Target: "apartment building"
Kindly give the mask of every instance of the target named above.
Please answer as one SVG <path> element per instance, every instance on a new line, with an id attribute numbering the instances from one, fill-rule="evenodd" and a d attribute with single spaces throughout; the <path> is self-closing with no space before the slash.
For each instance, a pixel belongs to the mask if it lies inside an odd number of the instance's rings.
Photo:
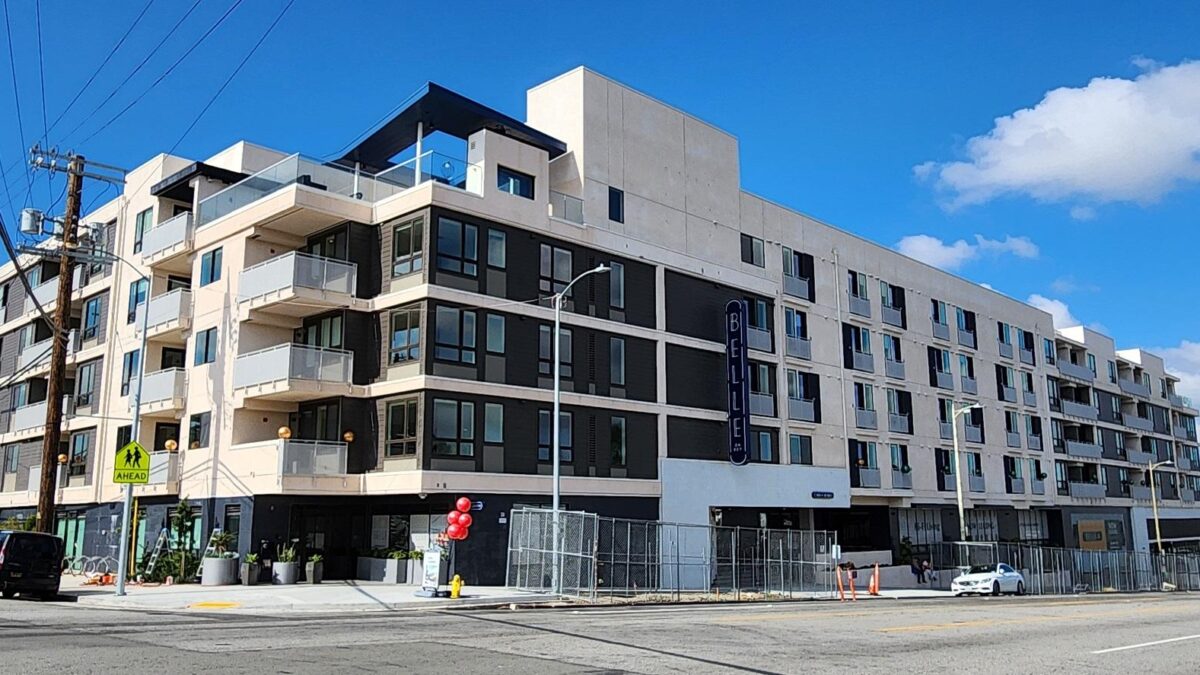
<path id="1" fill-rule="evenodd" d="M 424 545 L 459 495 L 484 503 L 455 561 L 468 580 L 502 582 L 508 514 L 518 504 L 549 504 L 554 315 L 547 299 L 587 269 L 608 266 L 573 286 L 563 311 L 560 461 L 564 507 L 620 516 L 697 523 L 837 530 L 846 549 L 883 549 L 959 538 L 954 485 L 962 480 L 972 538 L 1129 547 L 1147 542 L 1142 478 L 1150 457 L 1175 459 L 1157 473 L 1172 539 L 1197 539 L 1195 414 L 1158 358 L 1082 328 L 1056 331 L 1047 313 L 746 192 L 740 184 L 736 137 L 582 67 L 529 90 L 525 123 L 433 84 L 344 155 L 320 160 L 240 142 L 202 161 L 160 154 L 131 173 L 122 194 L 84 217 L 122 264 L 76 267 L 64 464 L 60 468 L 60 528 L 73 550 L 109 555 L 117 545 L 119 488 L 109 482 L 116 449 L 131 437 L 131 393 L 144 366 L 141 441 L 152 449 L 150 485 L 137 487 L 139 557 L 182 497 L 197 511 L 196 539 L 219 526 L 236 533 L 242 553 L 292 540 L 325 556 L 328 577 L 351 576 L 356 551 Z M 36 314 L 10 264 L 3 269 L 0 388 L 0 516 L 28 513 L 34 502 L 45 411 L 48 325 Z M 729 464 L 724 309 L 729 300 L 745 301 L 749 317 L 750 463 Z M 30 260 L 34 296 L 52 307 L 56 268 Z M 977 403 L 958 420 L 960 462 L 951 451 L 956 412 Z"/>

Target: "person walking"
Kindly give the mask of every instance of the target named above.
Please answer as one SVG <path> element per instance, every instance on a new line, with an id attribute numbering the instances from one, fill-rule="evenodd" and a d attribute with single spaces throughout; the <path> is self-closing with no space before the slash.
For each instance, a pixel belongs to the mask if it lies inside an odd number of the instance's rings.
<path id="1" fill-rule="evenodd" d="M 916 578 L 918 584 L 924 584 L 926 581 L 924 568 L 918 558 L 914 557 L 910 562 L 910 569 L 912 573 Z"/>

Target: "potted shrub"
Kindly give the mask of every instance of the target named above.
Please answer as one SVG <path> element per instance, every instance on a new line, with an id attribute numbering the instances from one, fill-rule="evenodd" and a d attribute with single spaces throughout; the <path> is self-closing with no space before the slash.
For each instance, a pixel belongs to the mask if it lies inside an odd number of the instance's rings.
<path id="1" fill-rule="evenodd" d="M 419 583 L 423 575 L 423 564 L 424 552 L 418 548 L 407 552 L 407 583 L 414 584 Z"/>
<path id="2" fill-rule="evenodd" d="M 276 585 L 290 585 L 297 583 L 298 573 L 298 564 L 296 560 L 296 551 L 294 545 L 285 545 L 277 548 L 276 560 L 272 564 L 272 583 Z"/>
<path id="3" fill-rule="evenodd" d="M 238 564 L 236 554 L 228 549 L 234 540 L 231 533 L 222 531 L 214 534 L 211 540 L 212 550 L 206 553 L 201 568 L 201 584 L 205 586 L 230 585 L 237 583 Z"/>
<path id="4" fill-rule="evenodd" d="M 407 573 L 407 551 L 403 550 L 374 549 L 365 555 L 360 555 L 357 559 L 357 572 L 356 577 L 361 580 L 374 581 L 389 583 L 405 583 L 408 578 Z"/>
<path id="5" fill-rule="evenodd" d="M 306 564 L 306 578 L 309 584 L 317 584 L 321 583 L 323 576 L 323 556 L 319 554 L 315 554 L 310 556 Z"/>
<path id="6" fill-rule="evenodd" d="M 254 553 L 249 553 L 243 560 L 240 566 L 240 574 L 243 585 L 255 585 L 258 583 L 260 570 L 260 562 L 259 555 Z"/>

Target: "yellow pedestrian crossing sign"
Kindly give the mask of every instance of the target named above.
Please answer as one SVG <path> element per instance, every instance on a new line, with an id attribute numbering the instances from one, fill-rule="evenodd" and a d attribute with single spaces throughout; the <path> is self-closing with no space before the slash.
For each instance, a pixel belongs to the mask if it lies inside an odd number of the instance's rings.
<path id="1" fill-rule="evenodd" d="M 150 461 L 149 454 L 143 446 L 136 441 L 131 441 L 118 451 L 114 467 L 113 483 L 122 484 L 145 484 L 149 482 L 149 465 Z"/>

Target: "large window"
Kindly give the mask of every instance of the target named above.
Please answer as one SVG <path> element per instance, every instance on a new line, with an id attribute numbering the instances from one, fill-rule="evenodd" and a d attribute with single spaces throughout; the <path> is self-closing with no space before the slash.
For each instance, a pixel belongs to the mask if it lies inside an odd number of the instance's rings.
<path id="1" fill-rule="evenodd" d="M 215 362 L 216 353 L 218 345 L 217 340 L 217 329 L 215 327 L 196 332 L 194 355 L 194 365 L 198 366 Z"/>
<path id="2" fill-rule="evenodd" d="M 617 337 L 610 337 L 610 385 L 615 386 L 624 386 L 626 381 L 625 377 L 626 373 L 625 360 L 625 339 Z"/>
<path id="3" fill-rule="evenodd" d="M 543 324 L 539 329 L 539 375 L 553 376 L 553 357 L 552 346 L 553 327 Z M 560 332 L 559 351 L 560 377 L 564 379 L 571 379 L 573 375 L 573 338 L 571 329 L 561 328 Z"/>
<path id="4" fill-rule="evenodd" d="M 935 299 L 931 299 L 931 319 L 933 323 L 940 325 L 947 326 L 948 324 L 948 317 L 947 308 L 945 302 Z"/>
<path id="5" fill-rule="evenodd" d="M 573 269 L 572 252 L 566 249 L 545 244 L 541 244 L 540 249 L 539 280 L 539 290 L 546 293 L 559 293 L 569 284 L 573 277 Z"/>
<path id="6" fill-rule="evenodd" d="M 84 476 L 86 473 L 88 458 L 90 441 L 90 434 L 86 432 L 74 434 L 71 438 L 71 451 L 69 460 L 68 473 L 71 476 Z"/>
<path id="7" fill-rule="evenodd" d="M 399 309 L 391 313 L 391 334 L 389 363 L 396 364 L 419 360 L 420 356 L 420 328 L 421 310 L 419 306 Z"/>
<path id="8" fill-rule="evenodd" d="M 901 347 L 901 341 L 899 337 L 885 333 L 882 334 L 883 350 L 885 359 L 892 362 L 899 363 L 903 362 Z"/>
<path id="9" fill-rule="evenodd" d="M 102 297 L 93 297 L 86 301 L 83 311 L 81 340 L 88 340 L 96 338 L 100 330 L 101 314 L 102 309 L 101 305 Z"/>
<path id="10" fill-rule="evenodd" d="M 763 240 L 746 234 L 742 234 L 740 239 L 741 245 L 741 258 L 742 262 L 759 267 L 765 267 L 765 257 L 764 244 Z"/>
<path id="11" fill-rule="evenodd" d="M 495 229 L 489 229 L 487 235 L 487 262 L 488 266 L 496 269 L 506 269 L 506 232 Z"/>
<path id="12" fill-rule="evenodd" d="M 609 201 L 609 219 L 615 222 L 624 223 L 624 210 L 623 191 L 610 186 L 608 191 Z"/>
<path id="13" fill-rule="evenodd" d="M 398 401 L 390 402 L 387 409 L 387 436 L 386 457 L 411 456 L 416 454 L 418 439 L 418 402 L 416 398 L 411 398 Z"/>
<path id="14" fill-rule="evenodd" d="M 130 385 L 133 379 L 138 373 L 140 361 L 140 350 L 134 350 L 125 354 L 123 358 L 121 386 L 120 391 L 120 396 L 128 396 L 130 389 Z"/>
<path id="15" fill-rule="evenodd" d="M 867 281 L 868 283 L 867 274 L 853 270 L 848 270 L 848 288 L 851 296 L 864 300 L 869 299 Z"/>
<path id="16" fill-rule="evenodd" d="M 484 443 L 489 444 L 503 444 L 504 440 L 504 405 L 499 403 L 486 403 L 484 407 Z"/>
<path id="17" fill-rule="evenodd" d="M 504 355 L 506 347 L 506 337 L 505 316 L 497 314 L 488 314 L 486 318 L 486 342 L 485 347 L 487 352 L 491 354 Z"/>
<path id="18" fill-rule="evenodd" d="M 789 463 L 797 465 L 813 465 L 812 452 L 812 440 L 811 436 L 798 434 L 789 434 Z"/>
<path id="19" fill-rule="evenodd" d="M 437 269 L 469 276 L 476 276 L 478 259 L 478 231 L 476 226 L 441 217 L 438 222 L 437 253 Z"/>
<path id="20" fill-rule="evenodd" d="M 142 251 L 144 235 L 153 227 L 153 208 L 148 208 L 138 213 L 135 218 L 133 249 L 133 253 L 138 253 Z"/>
<path id="21" fill-rule="evenodd" d="M 559 462 L 573 462 L 573 415 L 569 412 L 560 412 L 559 421 Z M 551 454 L 550 450 L 552 439 L 551 410 L 538 410 L 538 436 L 539 440 L 538 455 L 538 461 L 547 462 L 551 461 Z"/>
<path id="22" fill-rule="evenodd" d="M 189 418 L 188 447 L 193 449 L 208 447 L 210 442 L 211 412 L 205 412 L 194 414 Z"/>
<path id="23" fill-rule="evenodd" d="M 802 311 L 786 306 L 784 316 L 785 330 L 787 337 L 807 339 L 808 335 L 806 314 Z"/>
<path id="24" fill-rule="evenodd" d="M 530 175 L 497 165 L 497 186 L 500 191 L 533 200 L 534 196 L 534 177 Z"/>
<path id="25" fill-rule="evenodd" d="M 625 467 L 627 459 L 627 427 L 626 418 L 621 416 L 612 416 L 610 423 L 610 450 L 611 466 L 616 467 Z"/>
<path id="26" fill-rule="evenodd" d="M 617 262 L 609 262 L 610 270 L 608 274 L 609 278 L 610 292 L 610 306 L 614 309 L 625 309 L 625 285 L 624 264 Z"/>
<path id="27" fill-rule="evenodd" d="M 130 284 L 127 311 L 127 324 L 131 324 L 135 322 L 136 318 L 136 314 L 138 306 L 146 302 L 148 291 L 148 279 L 140 279 Z"/>
<path id="28" fill-rule="evenodd" d="M 476 315 L 474 311 L 438 306 L 435 317 L 435 342 L 434 357 L 440 360 L 471 364 L 476 364 Z"/>
<path id="29" fill-rule="evenodd" d="M 420 271 L 423 266 L 423 220 L 419 218 L 396 225 L 393 229 L 393 264 L 392 274 L 394 278 Z"/>
<path id="30" fill-rule="evenodd" d="M 772 432 L 764 431 L 752 431 L 750 435 L 750 446 L 749 461 L 761 463 L 774 463 L 775 457 L 773 442 L 774 436 Z"/>
<path id="31" fill-rule="evenodd" d="M 221 279 L 223 254 L 222 248 L 217 248 L 203 254 L 201 258 L 200 271 L 200 287 L 208 285 Z"/>
<path id="32" fill-rule="evenodd" d="M 17 473 L 19 466 L 19 446 L 15 445 L 8 445 L 3 448 L 3 473 Z"/>
<path id="33" fill-rule="evenodd" d="M 433 451 L 435 455 L 469 457 L 474 455 L 475 426 L 474 411 L 474 403 L 440 399 L 434 399 L 433 404 Z"/>
<path id="34" fill-rule="evenodd" d="M 79 366 L 76 375 L 77 390 L 75 404 L 80 407 L 91 406 L 95 385 L 95 374 L 96 362 L 89 362 Z"/>

